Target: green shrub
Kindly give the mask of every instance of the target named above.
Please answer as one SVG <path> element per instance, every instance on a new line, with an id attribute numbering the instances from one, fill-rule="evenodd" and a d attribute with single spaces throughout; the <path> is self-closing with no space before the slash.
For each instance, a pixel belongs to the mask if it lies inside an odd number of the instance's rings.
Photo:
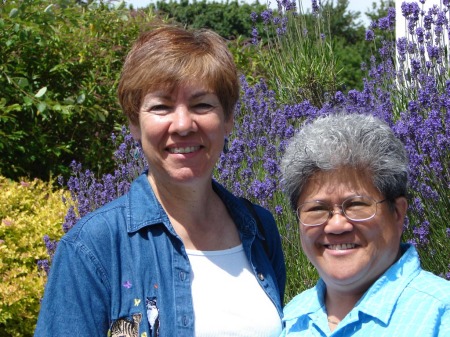
<path id="1" fill-rule="evenodd" d="M 37 261 L 48 257 L 42 235 L 47 234 L 54 240 L 59 239 L 63 233 L 61 225 L 68 209 L 61 201 L 64 192 L 52 190 L 51 184 L 36 179 L 30 182 L 23 181 L 17 183 L 0 176 L 0 336 L 32 336 L 38 313 L 40 300 L 43 294 L 45 278 L 37 268 Z"/>
<path id="2" fill-rule="evenodd" d="M 155 17 L 151 11 L 131 11 L 123 6 L 115 8 L 105 2 L 93 2 L 89 5 L 76 5 L 74 1 L 64 0 L 9 0 L 0 6 L 0 83 L 2 90 L 0 105 L 0 174 L 13 179 L 25 176 L 47 180 L 52 175 L 66 174 L 71 160 L 82 160 L 89 167 L 99 172 L 109 171 L 112 166 L 112 148 L 108 146 L 108 140 L 116 125 L 122 125 L 125 120 L 117 102 L 116 86 L 125 55 L 140 31 L 146 29 Z M 99 162 L 98 153 L 103 153 L 103 158 Z"/>
<path id="3" fill-rule="evenodd" d="M 257 0 L 251 4 L 242 2 L 240 4 L 237 0 L 215 1 L 197 0 L 191 1 L 187 0 L 171 1 L 157 1 L 155 5 L 149 5 L 165 15 L 169 18 L 188 27 L 197 28 L 208 28 L 213 30 L 223 37 L 229 39 L 233 39 L 242 36 L 248 39 L 251 38 L 252 28 L 252 22 L 249 17 L 254 12 L 259 14 L 267 8 L 264 0 L 262 4 Z M 258 27 L 262 29 L 262 23 Z"/>

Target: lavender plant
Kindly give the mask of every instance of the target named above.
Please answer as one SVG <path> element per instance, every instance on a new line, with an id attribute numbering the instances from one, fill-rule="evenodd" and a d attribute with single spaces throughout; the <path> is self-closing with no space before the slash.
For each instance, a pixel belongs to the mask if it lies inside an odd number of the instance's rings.
<path id="1" fill-rule="evenodd" d="M 393 129 L 404 142 L 409 153 L 411 178 L 411 203 L 408 239 L 420 248 L 423 262 L 430 269 L 450 279 L 450 171 L 450 85 L 448 43 L 450 34 L 449 23 L 450 1 L 444 0 L 441 6 L 435 5 L 425 11 L 425 1 L 421 0 L 421 6 L 416 2 L 404 2 L 401 7 L 406 23 L 406 36 L 398 39 L 397 43 L 398 65 L 396 76 L 399 90 L 392 92 L 393 101 L 397 103 L 393 110 L 400 112 Z"/>
<path id="2" fill-rule="evenodd" d="M 72 174 L 67 183 L 70 193 L 71 198 L 64 202 L 69 203 L 70 207 L 63 224 L 64 232 L 67 232 L 75 224 L 78 219 L 92 211 L 126 193 L 129 189 L 131 181 L 137 177 L 146 167 L 146 163 L 139 145 L 135 143 L 132 137 L 125 127 L 122 127 L 121 133 L 121 137 L 117 138 L 115 134 L 110 135 L 113 143 L 118 145 L 117 149 L 114 153 L 114 160 L 116 164 L 116 169 L 113 174 L 105 174 L 98 179 L 91 170 L 82 171 L 82 163 L 72 162 L 71 166 Z M 61 179 L 59 184 L 65 184 Z M 121 144 L 117 141 L 121 139 Z"/>
<path id="3" fill-rule="evenodd" d="M 70 198 L 63 197 L 63 203 L 69 207 L 64 219 L 62 227 L 64 232 L 69 231 L 81 217 L 124 194 L 129 190 L 130 184 L 135 178 L 147 168 L 147 163 L 142 153 L 141 147 L 133 139 L 127 128 L 124 125 L 117 136 L 114 132 L 111 136 L 111 140 L 113 144 L 117 149 L 113 155 L 116 168 L 114 172 L 97 177 L 94 172 L 88 169 L 83 170 L 82 164 L 74 161 L 70 164 L 71 176 L 67 182 L 63 181 L 62 177 L 59 177 L 59 185 L 66 187 L 70 191 Z M 48 274 L 51 261 L 57 246 L 57 241 L 51 240 L 48 236 L 44 236 L 44 241 L 50 259 L 38 261 L 38 266 Z"/>
<path id="4" fill-rule="evenodd" d="M 267 74 L 267 80 L 270 87 L 276 90 L 277 98 L 284 102 L 296 102 L 308 100 L 316 106 L 321 106 L 325 101 L 326 94 L 335 92 L 338 87 L 336 57 L 333 52 L 330 36 L 328 21 L 319 1 L 312 0 L 312 15 L 305 15 L 303 9 L 301 0 L 276 0 L 277 9 L 268 9 L 259 15 L 253 13 L 251 17 L 254 24 L 261 19 L 265 27 L 263 32 L 259 32 L 255 27 L 253 31 L 253 43 L 258 46 L 258 50 L 265 65 Z M 312 25 L 306 22 L 312 18 Z"/>

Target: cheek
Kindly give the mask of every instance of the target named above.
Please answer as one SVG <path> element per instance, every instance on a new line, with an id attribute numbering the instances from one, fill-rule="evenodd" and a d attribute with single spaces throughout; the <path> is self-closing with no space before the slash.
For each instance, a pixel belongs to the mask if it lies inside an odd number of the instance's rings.
<path id="1" fill-rule="evenodd" d="M 153 140 L 161 138 L 166 132 L 167 128 L 167 123 L 164 123 L 153 118 L 151 119 L 149 118 L 142 123 L 141 122 L 142 136 L 150 140 Z"/>
<path id="2" fill-rule="evenodd" d="M 307 228 L 305 229 L 302 225 L 300 228 L 300 238 L 302 246 L 306 249 L 314 244 L 317 239 L 320 235 L 321 232 L 320 229 L 312 228 Z"/>

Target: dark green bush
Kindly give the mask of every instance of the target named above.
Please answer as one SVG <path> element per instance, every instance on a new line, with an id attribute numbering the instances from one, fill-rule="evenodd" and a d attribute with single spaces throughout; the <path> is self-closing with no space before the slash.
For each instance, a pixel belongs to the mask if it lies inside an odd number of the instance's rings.
<path id="1" fill-rule="evenodd" d="M 171 19 L 186 26 L 194 28 L 208 28 L 213 30 L 225 38 L 230 39 L 234 39 L 240 36 L 247 38 L 251 38 L 253 23 L 250 17 L 252 12 L 259 14 L 267 8 L 266 4 L 262 4 L 257 0 L 255 0 L 252 4 L 244 3 L 239 4 L 237 0 L 216 1 L 196 0 L 192 1 L 186 0 L 174 1 L 157 1 L 155 6 L 153 3 L 151 6 Z M 262 28 L 262 23 L 258 23 L 258 27 Z"/>
<path id="2" fill-rule="evenodd" d="M 130 11 L 124 7 L 115 8 L 103 2 L 86 5 L 77 5 L 74 1 L 62 0 L 12 0 L 5 3 L 0 9 L 0 83 L 2 89 L 0 103 L 0 174 L 13 179 L 24 176 L 48 180 L 50 175 L 66 174 L 71 160 L 84 161 L 90 167 L 100 172 L 110 169 L 112 162 L 110 154 L 113 150 L 107 141 L 115 126 L 125 122 L 116 99 L 116 85 L 122 64 L 130 44 L 154 17 L 152 11 Z M 99 160 L 100 152 L 104 157 Z"/>

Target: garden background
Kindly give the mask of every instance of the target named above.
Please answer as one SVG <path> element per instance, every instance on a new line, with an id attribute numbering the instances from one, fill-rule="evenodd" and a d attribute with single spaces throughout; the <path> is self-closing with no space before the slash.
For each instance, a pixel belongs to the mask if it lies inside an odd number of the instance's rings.
<path id="1" fill-rule="evenodd" d="M 405 19 L 405 36 L 395 41 L 395 11 L 393 1 L 376 1 L 367 11 L 372 23 L 366 28 L 358 18 L 360 14 L 348 10 L 348 0 L 321 3 L 313 0 L 309 11 L 304 11 L 302 4 L 283 0 L 273 10 L 258 2 L 251 4 L 228 1 L 224 3 L 200 1 L 158 2 L 138 10 L 115 1 L 45 0 L 5 0 L 0 6 L 0 336 L 32 336 L 52 255 L 59 239 L 79 217 L 127 191 L 130 181 L 147 165 L 130 137 L 116 99 L 116 87 L 124 57 L 140 31 L 150 29 L 155 20 L 180 23 L 187 26 L 211 28 L 227 39 L 241 73 L 242 93 L 236 112 L 236 126 L 231 138 L 229 154 L 222 155 L 214 176 L 236 194 L 245 196 L 271 210 L 275 215 L 282 237 L 288 272 L 286 300 L 315 283 L 317 274 L 301 252 L 296 219 L 279 186 L 279 162 L 288 141 L 300 126 L 318 116 L 341 110 L 373 114 L 387 121 L 406 145 L 410 161 L 409 211 L 403 239 L 417 245 L 425 269 L 450 280 L 450 86 L 448 45 L 449 27 L 449 0 L 436 7 L 424 7 L 423 0 L 402 3 L 400 13 Z"/>

